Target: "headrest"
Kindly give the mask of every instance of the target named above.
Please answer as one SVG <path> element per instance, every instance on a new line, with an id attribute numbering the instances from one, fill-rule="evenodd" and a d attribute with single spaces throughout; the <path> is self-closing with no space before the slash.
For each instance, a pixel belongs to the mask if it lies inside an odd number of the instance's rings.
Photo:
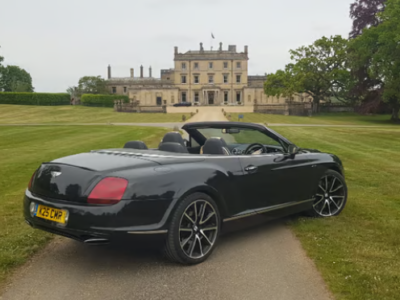
<path id="1" fill-rule="evenodd" d="M 128 141 L 124 146 L 123 148 L 140 149 L 148 149 L 148 148 L 144 142 L 140 141 Z"/>
<path id="2" fill-rule="evenodd" d="M 224 143 L 226 146 L 226 142 L 221 138 L 208 138 L 203 147 L 203 154 L 225 155 L 229 155 L 229 152 L 225 146 L 224 148 Z"/>
<path id="3" fill-rule="evenodd" d="M 178 132 L 167 132 L 169 133 L 165 134 L 161 142 L 162 143 L 178 143 L 182 145 L 183 146 L 185 146 L 184 141 L 180 133 Z"/>
<path id="4" fill-rule="evenodd" d="M 181 153 L 188 153 L 188 151 L 185 147 L 178 143 L 173 143 L 167 142 L 165 143 L 160 143 L 159 148 L 159 150 L 168 152 Z"/>

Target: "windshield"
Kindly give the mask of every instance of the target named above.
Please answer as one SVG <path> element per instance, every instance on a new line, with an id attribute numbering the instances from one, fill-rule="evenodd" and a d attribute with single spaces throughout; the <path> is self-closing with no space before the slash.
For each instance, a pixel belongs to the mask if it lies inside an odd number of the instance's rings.
<path id="1" fill-rule="evenodd" d="M 278 140 L 272 138 L 259 131 L 251 129 L 235 128 L 226 129 L 209 128 L 199 129 L 198 130 L 205 138 L 218 137 L 224 139 L 228 145 L 246 144 L 246 145 L 254 143 L 259 143 L 263 145 L 277 146 L 281 146 Z"/>

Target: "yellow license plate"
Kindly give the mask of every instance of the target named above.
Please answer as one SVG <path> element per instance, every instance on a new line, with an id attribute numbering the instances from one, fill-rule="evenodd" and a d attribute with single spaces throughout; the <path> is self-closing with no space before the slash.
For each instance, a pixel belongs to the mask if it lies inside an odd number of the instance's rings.
<path id="1" fill-rule="evenodd" d="M 65 219 L 67 211 L 53 208 L 41 205 L 38 205 L 36 212 L 36 216 L 42 218 L 52 221 L 60 223 L 65 224 Z"/>

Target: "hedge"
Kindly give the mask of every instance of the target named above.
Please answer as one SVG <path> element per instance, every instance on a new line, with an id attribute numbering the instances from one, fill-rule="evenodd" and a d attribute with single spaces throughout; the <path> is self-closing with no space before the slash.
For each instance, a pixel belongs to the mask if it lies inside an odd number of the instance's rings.
<path id="1" fill-rule="evenodd" d="M 45 93 L 11 92 L 0 92 L 0 104 L 5 104 L 28 105 L 39 105 L 43 106 L 60 105 L 69 105 L 71 100 L 69 93 Z"/>
<path id="2" fill-rule="evenodd" d="M 85 106 L 109 107 L 114 107 L 114 100 L 122 100 L 126 103 L 130 101 L 128 96 L 120 95 L 111 95 L 91 94 L 83 94 L 81 97 L 81 104 Z"/>

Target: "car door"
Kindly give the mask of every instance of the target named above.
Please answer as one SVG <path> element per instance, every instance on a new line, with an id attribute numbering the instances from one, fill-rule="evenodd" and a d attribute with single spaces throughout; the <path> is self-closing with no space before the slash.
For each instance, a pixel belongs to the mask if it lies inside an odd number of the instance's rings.
<path id="1" fill-rule="evenodd" d="M 240 161 L 244 174 L 242 179 L 241 198 L 246 204 L 248 209 L 256 209 L 283 204 L 289 202 L 306 200 L 312 198 L 312 194 L 313 188 L 311 182 L 313 166 L 307 154 L 298 154 L 293 158 L 284 159 L 284 154 L 267 154 L 265 155 L 245 155 L 240 157 Z"/>

